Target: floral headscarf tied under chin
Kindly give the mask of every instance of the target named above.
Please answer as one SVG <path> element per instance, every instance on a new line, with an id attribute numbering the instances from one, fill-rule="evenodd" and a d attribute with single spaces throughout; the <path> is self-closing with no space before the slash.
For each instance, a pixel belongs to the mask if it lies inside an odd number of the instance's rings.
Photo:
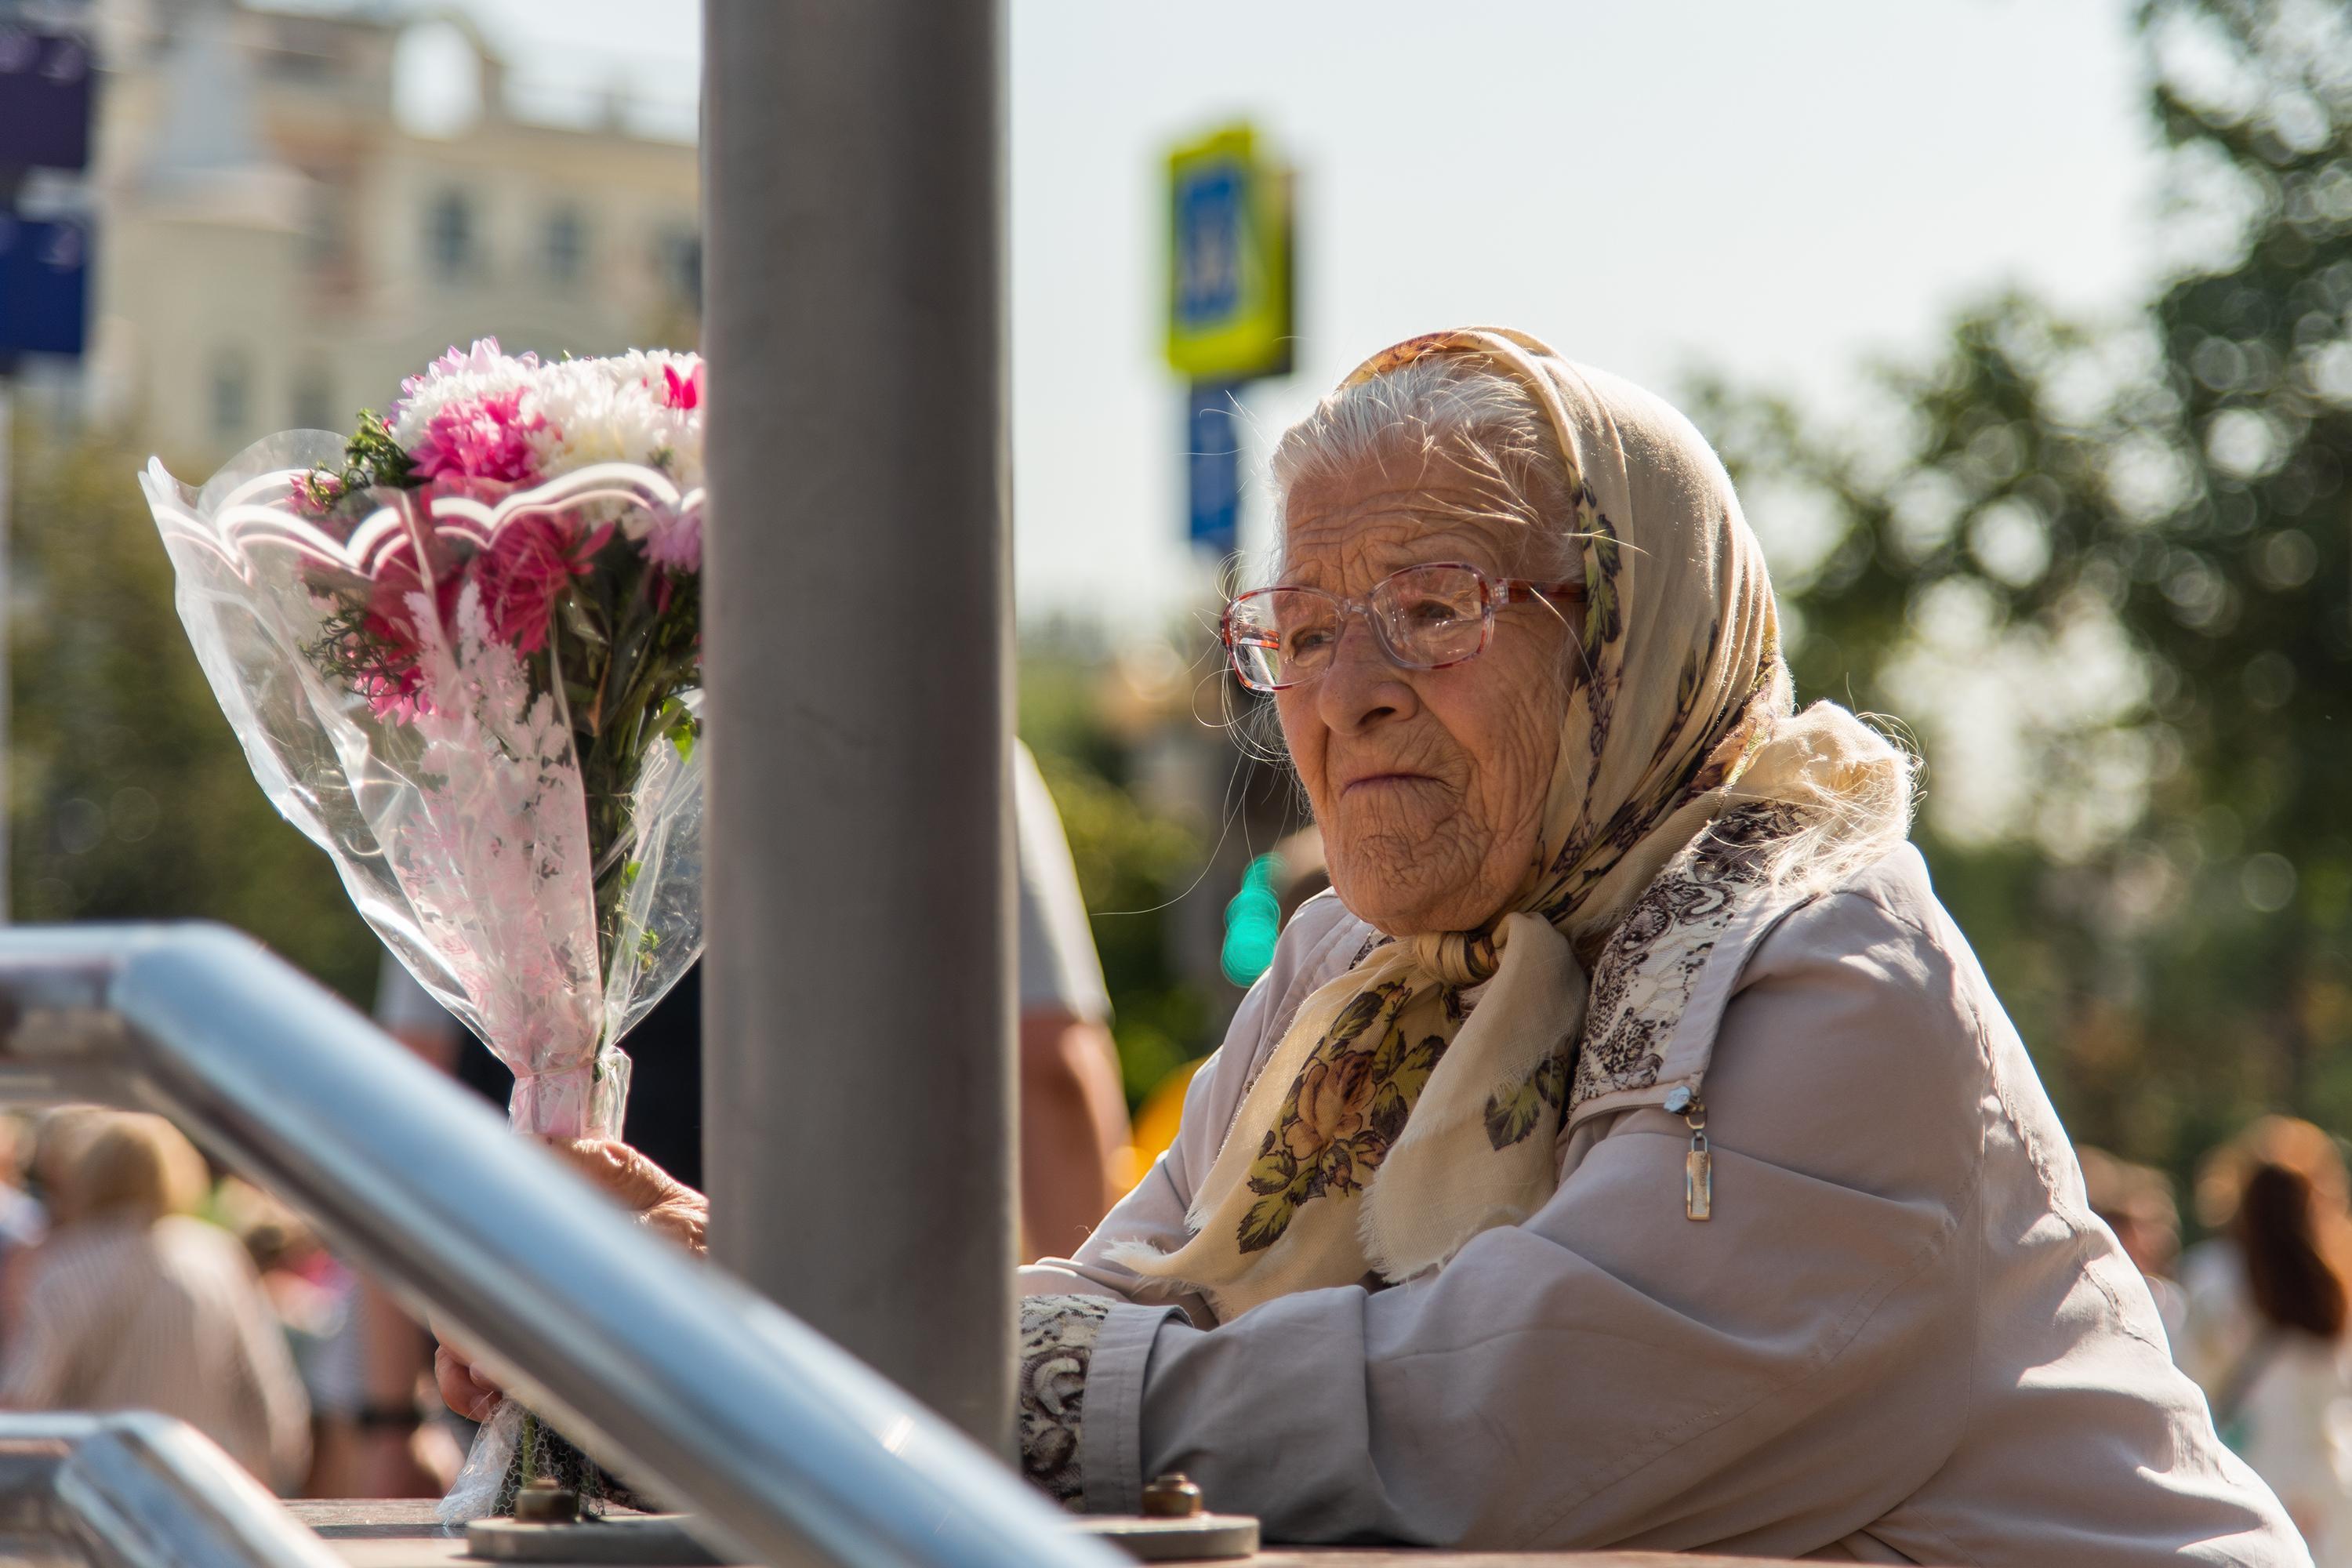
<path id="1" fill-rule="evenodd" d="M 1474 329 L 1418 337 L 1380 353 L 1345 378 L 1328 403 L 1428 354 L 1462 355 L 1524 387 L 1548 416 L 1576 514 L 1562 530 L 1580 542 L 1585 611 L 1580 635 L 1588 678 L 1574 686 L 1558 740 L 1536 861 L 1508 910 L 1479 931 L 1422 934 L 1372 947 L 1349 972 L 1307 998 L 1251 1088 L 1189 1216 L 1192 1237 L 1173 1254 L 1132 1243 L 1114 1256 L 1137 1272 L 1200 1289 L 1226 1319 L 1277 1296 L 1380 1276 L 1398 1281 L 1444 1263 L 1479 1231 L 1527 1219 L 1558 1186 L 1556 1148 L 1584 1034 L 1588 984 L 1580 952 L 1642 973 L 1642 942 L 1669 938 L 1626 915 L 1667 864 L 1734 805 L 1760 803 L 1797 808 L 1789 824 L 1825 829 L 1786 837 L 1780 859 L 1748 846 L 1746 886 L 1775 885 L 1838 843 L 1893 846 L 1907 828 L 1907 769 L 1900 754 L 1851 714 L 1826 702 L 1795 715 L 1764 561 L 1719 461 L 1683 416 L 1639 387 L 1565 360 L 1536 339 L 1503 329 Z"/>

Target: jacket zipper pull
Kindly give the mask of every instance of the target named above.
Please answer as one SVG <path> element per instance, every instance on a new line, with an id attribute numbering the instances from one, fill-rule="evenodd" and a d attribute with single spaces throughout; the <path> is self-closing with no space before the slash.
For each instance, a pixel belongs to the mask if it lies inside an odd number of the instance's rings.
<path id="1" fill-rule="evenodd" d="M 1663 1108 L 1682 1117 L 1691 1131 L 1691 1141 L 1685 1160 L 1685 1218 L 1695 1222 L 1706 1222 L 1712 1217 L 1712 1173 L 1711 1152 L 1706 1130 L 1707 1115 L 1702 1100 L 1686 1086 L 1677 1086 L 1667 1097 Z"/>

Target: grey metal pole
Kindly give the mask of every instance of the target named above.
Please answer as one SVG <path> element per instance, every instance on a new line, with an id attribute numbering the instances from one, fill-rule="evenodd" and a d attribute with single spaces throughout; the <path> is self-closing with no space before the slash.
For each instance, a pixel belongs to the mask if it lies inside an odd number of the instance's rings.
<path id="1" fill-rule="evenodd" d="M 1000 1452 L 1009 1445 L 1012 1378 L 1013 1150 L 1011 844 L 1008 814 L 1009 553 L 1003 387 L 1002 38 L 1001 0 L 705 0 L 705 141 L 709 521 L 705 579 L 711 852 L 707 897 L 705 1132 L 714 1254 L 748 1281 Z"/>

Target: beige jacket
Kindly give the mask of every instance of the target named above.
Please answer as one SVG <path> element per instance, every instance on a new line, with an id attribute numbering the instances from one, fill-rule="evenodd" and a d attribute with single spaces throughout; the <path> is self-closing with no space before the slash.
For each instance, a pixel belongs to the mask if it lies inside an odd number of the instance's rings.
<path id="1" fill-rule="evenodd" d="M 26 1261 L 34 1273 L 0 1373 L 0 1404 L 14 1408 L 80 1411 L 152 1410 L 187 1421 L 268 1486 L 289 1495 L 299 1491 L 310 1457 L 310 1405 L 279 1322 L 243 1246 L 220 1228 L 184 1215 L 150 1223 L 103 1218 L 61 1227 Z"/>
<path id="2" fill-rule="evenodd" d="M 2201 1394 L 2172 1364 L 2152 1300 L 2109 1232 L 2089 1214 L 2071 1147 L 2014 1030 L 1907 846 L 1834 892 L 1746 915 L 1709 954 L 1654 1086 L 1573 1105 L 1559 1145 L 1563 1178 L 1555 1197 L 1524 1225 L 1484 1232 L 1443 1268 L 1390 1289 L 1340 1288 L 1285 1296 L 1228 1323 L 1105 1260 L 1108 1247 L 1139 1237 L 1171 1249 L 1246 1086 L 1301 998 L 1350 963 L 1368 932 L 1327 895 L 1302 909 L 1190 1097 L 1177 1143 L 1072 1259 L 1024 1270 L 1024 1289 L 1118 1294 L 1087 1373 L 1079 1447 L 1087 1508 L 1132 1511 L 1143 1478 L 1182 1469 L 1218 1508 L 1260 1514 L 1271 1539 L 1296 1542 L 1396 1541 L 1479 1548 L 1639 1548 L 1941 1563 L 2308 1563 L 2271 1493 L 2216 1437 Z M 1714 1217 L 1685 1217 L 1685 1123 L 1660 1105 L 1677 1086 L 1703 1092 L 1713 1142 Z"/>

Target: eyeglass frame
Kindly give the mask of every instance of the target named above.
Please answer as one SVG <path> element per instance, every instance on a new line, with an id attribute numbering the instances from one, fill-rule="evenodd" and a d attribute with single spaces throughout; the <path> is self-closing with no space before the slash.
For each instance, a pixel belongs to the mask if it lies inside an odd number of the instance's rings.
<path id="1" fill-rule="evenodd" d="M 1376 648 L 1392 668 L 1409 670 L 1433 670 L 1454 668 L 1479 658 L 1490 645 L 1496 614 L 1505 605 L 1559 598 L 1583 598 L 1584 583 L 1493 576 L 1472 563 L 1455 561 L 1416 563 L 1388 574 L 1360 598 L 1346 597 L 1308 584 L 1279 584 L 1249 590 L 1230 599 L 1219 621 L 1219 637 L 1227 651 L 1229 665 L 1245 689 L 1265 696 L 1303 686 L 1328 672 L 1329 664 L 1306 676 L 1268 688 L 1254 684 L 1243 667 L 1234 632 L 1234 615 L 1244 601 L 1261 595 L 1288 591 L 1318 594 L 1333 602 L 1339 610 L 1334 637 L 1334 658 L 1349 619 L 1360 616 L 1370 630 Z M 1481 595 L 1481 626 L 1478 646 L 1458 658 L 1433 664 L 1414 663 L 1402 658 L 1391 645 L 1379 617 L 1370 613 L 1370 600 L 1388 584 L 1407 574 L 1434 569 L 1466 570 L 1479 584 Z"/>

